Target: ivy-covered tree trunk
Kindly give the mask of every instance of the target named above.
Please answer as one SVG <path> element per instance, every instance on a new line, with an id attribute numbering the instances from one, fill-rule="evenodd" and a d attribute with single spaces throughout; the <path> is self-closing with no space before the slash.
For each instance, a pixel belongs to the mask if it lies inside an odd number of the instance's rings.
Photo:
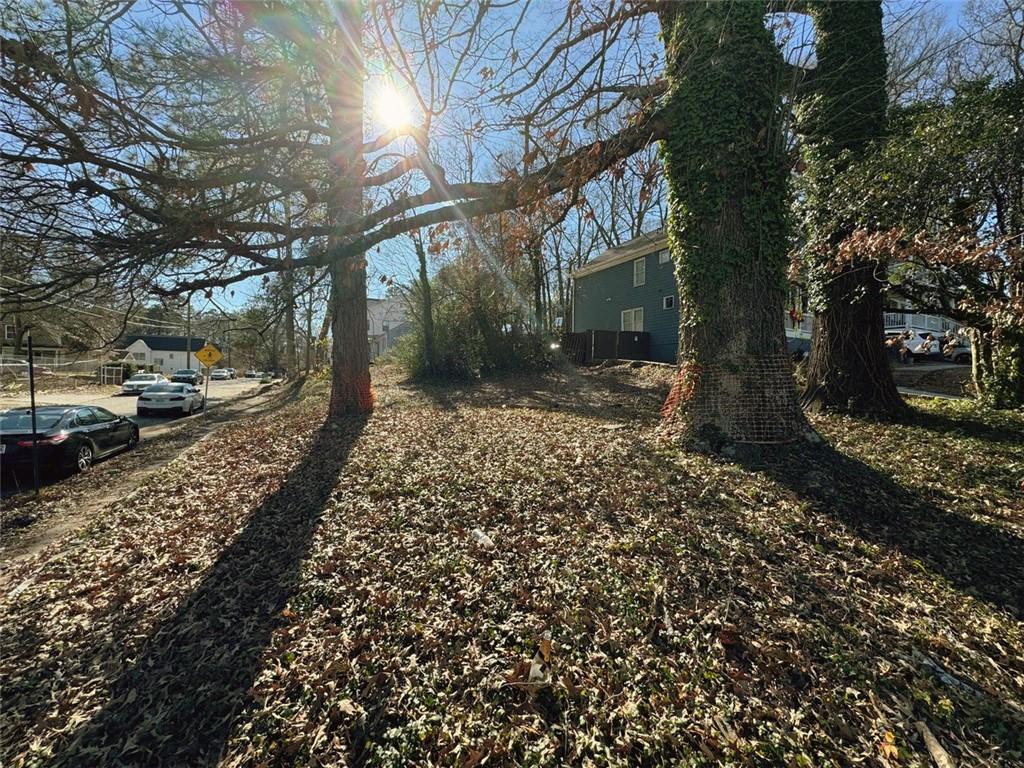
<path id="1" fill-rule="evenodd" d="M 362 44 L 362 3 L 343 3 L 337 5 L 339 34 L 335 42 L 338 48 L 336 65 L 326 82 L 334 128 L 331 156 L 336 164 L 336 172 L 332 180 L 331 203 L 328 215 L 339 225 L 362 214 L 363 203 L 362 184 L 365 174 L 365 164 L 362 157 L 363 135 L 363 101 L 364 63 Z M 369 367 L 368 324 L 366 294 L 366 263 L 363 255 L 333 260 L 330 269 L 331 289 L 330 306 L 332 340 L 330 419 L 339 418 L 348 414 L 369 412 L 373 406 Z M 345 242 L 332 236 L 327 246 L 334 251 Z"/>
<path id="2" fill-rule="evenodd" d="M 666 50 L 668 136 L 661 146 L 670 207 L 667 228 L 679 289 L 680 325 L 679 373 L 663 413 L 683 439 L 718 449 L 732 443 L 770 443 L 794 440 L 808 430 L 797 397 L 783 325 L 784 281 L 788 235 L 788 166 L 783 145 L 779 81 L 784 62 L 764 22 L 764 2 L 668 2 L 659 7 Z"/>
<path id="3" fill-rule="evenodd" d="M 798 109 L 798 124 L 806 167 L 810 235 L 808 239 L 810 300 L 815 314 L 810 358 L 802 401 L 810 410 L 834 410 L 859 413 L 892 414 L 903 408 L 884 347 L 884 293 L 886 282 L 885 265 L 863 258 L 838 266 L 837 246 L 854 231 L 855 223 L 846 221 L 829 206 L 830 193 L 846 168 L 872 150 L 872 143 L 884 135 L 886 119 L 886 58 L 883 35 L 881 3 L 876 0 L 857 2 L 810 2 L 807 7 L 815 25 L 817 67 L 814 74 L 812 94 L 802 99 Z"/>

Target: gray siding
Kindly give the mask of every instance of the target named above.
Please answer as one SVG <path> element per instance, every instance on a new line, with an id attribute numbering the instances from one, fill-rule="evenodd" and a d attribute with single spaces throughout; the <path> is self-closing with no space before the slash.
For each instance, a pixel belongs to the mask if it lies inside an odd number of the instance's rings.
<path id="1" fill-rule="evenodd" d="M 658 255 L 656 251 L 643 257 L 646 262 L 646 280 L 643 286 L 633 287 L 633 260 L 574 279 L 573 332 L 591 330 L 621 330 L 621 311 L 643 306 L 644 314 L 643 331 L 650 333 L 650 354 L 652 361 L 675 362 L 678 348 L 678 327 L 679 323 L 678 302 L 672 261 L 660 265 Z M 674 296 L 673 309 L 663 310 L 664 296 Z"/>

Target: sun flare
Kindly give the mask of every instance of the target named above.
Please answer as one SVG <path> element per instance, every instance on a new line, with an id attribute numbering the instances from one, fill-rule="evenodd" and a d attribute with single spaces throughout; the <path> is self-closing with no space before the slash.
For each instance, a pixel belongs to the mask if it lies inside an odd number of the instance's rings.
<path id="1" fill-rule="evenodd" d="M 412 118 L 411 111 L 407 100 L 392 83 L 387 83 L 379 89 L 376 100 L 375 109 L 377 119 L 388 128 L 395 129 L 411 126 Z"/>

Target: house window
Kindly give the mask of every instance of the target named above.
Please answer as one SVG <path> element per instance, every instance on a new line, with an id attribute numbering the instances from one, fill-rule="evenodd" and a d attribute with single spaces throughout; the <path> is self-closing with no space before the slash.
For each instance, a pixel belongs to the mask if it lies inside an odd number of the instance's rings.
<path id="1" fill-rule="evenodd" d="M 639 287 L 645 285 L 645 258 L 642 257 L 633 261 L 633 287 Z"/>
<path id="2" fill-rule="evenodd" d="M 15 341 L 15 331 L 16 329 L 14 325 L 4 324 L 4 339 L 7 341 Z"/>
<path id="3" fill-rule="evenodd" d="M 673 309 L 675 305 L 674 300 L 675 296 L 664 296 L 662 304 L 664 310 L 668 310 Z"/>
<path id="4" fill-rule="evenodd" d="M 625 332 L 643 332 L 643 307 L 623 310 L 621 316 L 621 330 Z"/>
<path id="5" fill-rule="evenodd" d="M 658 252 L 659 264 L 664 264 L 670 262 L 671 259 L 669 249 L 665 249 Z"/>

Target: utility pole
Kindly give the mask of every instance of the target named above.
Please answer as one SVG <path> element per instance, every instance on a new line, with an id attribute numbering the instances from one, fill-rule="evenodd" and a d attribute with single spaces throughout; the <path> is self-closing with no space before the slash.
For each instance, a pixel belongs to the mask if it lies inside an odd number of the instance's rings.
<path id="1" fill-rule="evenodd" d="M 40 487 L 39 478 L 37 421 L 35 395 L 34 368 L 34 355 L 32 337 L 30 332 L 27 337 L 28 357 L 28 366 L 30 397 L 30 405 L 32 440 L 32 461 L 34 494 L 38 496 Z"/>
<path id="2" fill-rule="evenodd" d="M 191 326 L 191 292 L 188 296 L 186 319 L 186 365 L 184 366 L 187 370 L 191 368 L 191 341 L 192 337 Z"/>

